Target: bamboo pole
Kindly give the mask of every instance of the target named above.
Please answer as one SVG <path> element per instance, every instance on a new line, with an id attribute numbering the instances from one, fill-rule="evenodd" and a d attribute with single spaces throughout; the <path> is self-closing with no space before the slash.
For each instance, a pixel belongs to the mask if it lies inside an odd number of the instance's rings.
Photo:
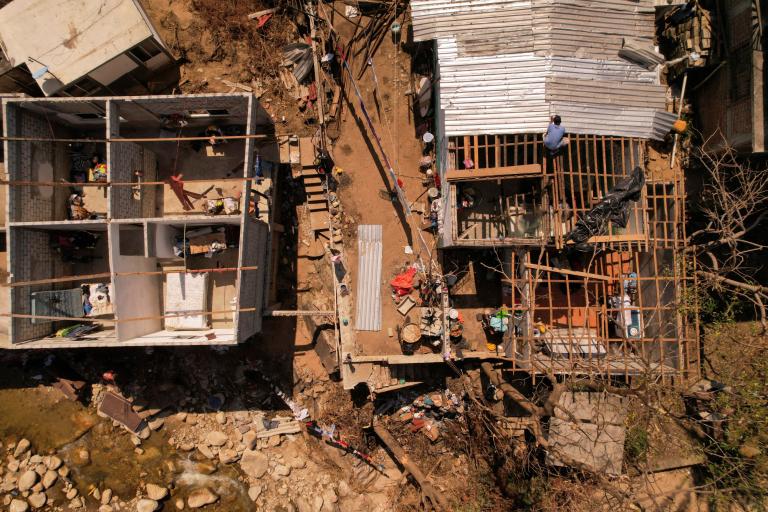
<path id="1" fill-rule="evenodd" d="M 171 318 L 176 318 L 193 315 L 196 316 L 211 316 L 221 314 L 227 314 L 257 312 L 257 308 L 242 308 L 238 309 L 232 309 L 205 311 L 191 311 L 179 313 L 138 317 L 133 317 L 114 319 L 93 318 L 85 317 L 67 317 L 10 313 L 0 313 L 0 318 L 10 318 L 33 319 L 59 321 L 90 322 L 117 324 L 139 321 L 156 320 Z"/>
<path id="2" fill-rule="evenodd" d="M 168 181 L 141 182 L 86 182 L 82 183 L 61 181 L 55 182 L 20 180 L 0 180 L 0 185 L 19 186 L 39 186 L 62 187 L 114 187 L 129 186 L 133 187 L 171 185 Z M 213 182 L 217 183 L 230 182 L 258 182 L 266 179 L 262 177 L 242 177 L 240 178 L 220 178 L 184 180 L 184 184 L 197 183 L 209 183 Z"/>
<path id="3" fill-rule="evenodd" d="M 212 268 L 208 269 L 191 269 L 171 270 L 132 272 L 101 273 L 62 277 L 0 284 L 0 287 L 21 287 L 77 281 L 117 277 L 136 276 L 159 275 L 182 273 L 196 274 L 199 273 L 221 273 L 239 271 L 244 271 L 259 270 L 258 266 L 248 266 L 246 267 Z"/>
<path id="4" fill-rule="evenodd" d="M 588 278 L 606 281 L 614 281 L 616 278 L 608 276 L 566 269 L 557 268 L 548 266 L 529 263 L 525 263 L 525 267 L 536 270 L 554 272 L 562 274 L 571 275 L 579 277 Z"/>
<path id="5" fill-rule="evenodd" d="M 0 137 L 0 141 L 23 142 L 56 142 L 79 143 L 104 143 L 143 142 L 172 142 L 195 141 L 208 141 L 212 138 L 219 140 L 242 140 L 249 139 L 276 140 L 280 137 L 287 137 L 293 134 L 244 134 L 242 135 L 200 136 L 154 137 L 143 137 L 125 138 L 121 137 L 101 139 L 93 138 L 81 139 L 83 138 L 55 138 L 33 137 L 5 136 Z"/>

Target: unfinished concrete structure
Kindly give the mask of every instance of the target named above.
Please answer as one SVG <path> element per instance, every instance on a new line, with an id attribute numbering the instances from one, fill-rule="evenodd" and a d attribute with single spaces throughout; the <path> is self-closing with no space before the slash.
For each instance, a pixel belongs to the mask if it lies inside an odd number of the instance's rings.
<path id="1" fill-rule="evenodd" d="M 456 350 L 445 335 L 441 353 L 404 355 L 394 343 L 392 354 L 366 354 L 360 358 L 364 380 L 347 371 L 348 383 L 365 382 L 374 390 L 394 389 L 419 381 L 414 375 L 403 377 L 398 365 L 444 361 L 448 357 L 502 360 L 534 376 L 549 373 L 578 376 L 609 376 L 627 380 L 648 375 L 668 381 L 696 376 L 699 366 L 697 331 L 687 262 L 679 257 L 684 237 L 684 184 L 681 170 L 647 163 L 658 155 L 651 141 L 665 138 L 676 116 L 667 110 L 666 87 L 660 83 L 658 69 L 647 69 L 618 56 L 625 42 L 653 51 L 655 9 L 652 1 L 583 1 L 505 0 L 490 2 L 439 0 L 413 0 L 412 6 L 415 41 L 435 41 L 435 148 L 442 189 L 437 235 L 444 274 L 453 274 L 455 282 L 448 291 L 450 305 L 462 314 L 469 349 Z M 643 181 L 635 198 L 627 203 L 626 226 L 610 221 L 578 245 L 572 238 L 573 229 L 637 168 Z M 501 306 L 509 312 L 509 326 L 502 340 L 489 345 L 478 315 Z M 554 157 L 543 146 L 543 134 L 554 114 L 561 115 L 571 143 Z"/>
<path id="2" fill-rule="evenodd" d="M 25 92 L 33 95 L 94 96 L 100 94 L 115 94 L 115 90 L 124 93 L 143 94 L 150 92 L 149 81 L 152 75 L 175 60 L 137 0 L 14 0 L 0 10 L 0 44 L 3 56 L 0 66 L 0 89 L 4 92 Z"/>
<path id="3" fill-rule="evenodd" d="M 236 344 L 259 332 L 269 279 L 273 188 L 272 167 L 263 163 L 263 177 L 254 177 L 254 155 L 259 154 L 264 161 L 278 161 L 270 119 L 251 94 L 210 94 L 206 95 L 35 99 L 11 98 L 3 101 L 6 164 L 8 177 L 7 232 L 9 282 L 3 293 L 9 295 L 11 320 L 8 348 L 47 348 L 93 346 Z M 92 155 L 97 155 L 107 176 L 77 178 L 84 165 L 89 168 Z M 208 138 L 210 125 L 235 138 L 210 145 Z M 86 213 L 73 217 L 72 197 L 80 196 Z M 80 324 L 99 326 L 97 330 L 80 334 L 65 329 Z M 177 178 L 184 182 L 171 186 Z"/>

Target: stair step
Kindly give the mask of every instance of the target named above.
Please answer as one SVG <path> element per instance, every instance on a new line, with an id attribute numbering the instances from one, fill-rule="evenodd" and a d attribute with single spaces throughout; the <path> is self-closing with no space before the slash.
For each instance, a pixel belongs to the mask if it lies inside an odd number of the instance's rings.
<path id="1" fill-rule="evenodd" d="M 312 211 L 310 214 L 310 223 L 312 231 L 322 231 L 329 230 L 329 221 L 327 212 L 322 211 L 320 212 L 316 212 Z"/>
<path id="2" fill-rule="evenodd" d="M 314 202 L 309 202 L 308 205 L 309 206 L 309 210 L 313 212 L 318 211 L 323 211 L 327 212 L 328 211 L 326 203 Z"/>
<path id="3" fill-rule="evenodd" d="M 312 194 L 307 196 L 307 201 L 310 203 L 322 203 L 326 205 L 328 203 L 327 199 L 324 194 Z"/>
<path id="4" fill-rule="evenodd" d="M 307 194 L 313 194 L 324 193 L 325 191 L 322 185 L 308 185 L 310 186 L 305 186 L 305 190 Z"/>
<path id="5" fill-rule="evenodd" d="M 305 186 L 305 187 L 311 185 L 322 185 L 323 179 L 318 176 L 306 176 L 306 174 L 303 178 L 303 182 Z"/>
<path id="6" fill-rule="evenodd" d="M 311 137 L 299 138 L 300 160 L 302 167 L 307 167 L 314 166 L 315 157 L 315 150 Z"/>

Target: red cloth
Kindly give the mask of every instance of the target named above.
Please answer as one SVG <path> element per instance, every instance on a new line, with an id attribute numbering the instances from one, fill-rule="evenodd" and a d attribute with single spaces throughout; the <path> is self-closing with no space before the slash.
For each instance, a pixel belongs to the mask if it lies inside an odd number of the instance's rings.
<path id="1" fill-rule="evenodd" d="M 398 275 L 391 280 L 390 284 L 393 288 L 393 291 L 399 296 L 407 295 L 412 290 L 414 277 L 416 273 L 416 269 L 412 267 L 406 271 Z"/>
<path id="2" fill-rule="evenodd" d="M 266 23 L 273 15 L 274 14 L 270 13 L 262 16 L 258 18 L 258 22 L 257 29 L 263 27 Z"/>

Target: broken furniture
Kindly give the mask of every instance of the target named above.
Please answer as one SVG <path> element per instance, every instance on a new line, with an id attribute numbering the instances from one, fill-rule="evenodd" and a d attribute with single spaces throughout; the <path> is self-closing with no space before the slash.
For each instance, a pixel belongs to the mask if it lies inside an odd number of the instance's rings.
<path id="1" fill-rule="evenodd" d="M 403 316 L 407 315 L 410 310 L 417 304 L 410 295 L 404 297 L 397 307 L 398 312 Z"/>
<path id="2" fill-rule="evenodd" d="M 420 307 L 420 328 L 422 336 L 429 339 L 429 344 L 433 347 L 439 346 L 441 342 L 444 328 L 443 317 L 443 313 L 441 309 L 437 307 Z"/>
<path id="3" fill-rule="evenodd" d="M 80 287 L 64 290 L 42 291 L 31 293 L 31 314 L 37 318 L 32 319 L 32 324 L 52 323 L 54 317 L 69 318 L 75 318 L 92 317 L 112 314 L 111 291 L 111 284 L 88 284 Z"/>
<path id="4" fill-rule="evenodd" d="M 186 239 L 182 236 L 175 236 L 174 240 L 173 251 L 176 257 L 203 255 L 210 257 L 214 254 L 220 253 L 227 249 L 228 245 L 226 232 L 223 227 L 216 228 L 212 227 L 205 227 L 194 230 L 186 231 Z"/>

